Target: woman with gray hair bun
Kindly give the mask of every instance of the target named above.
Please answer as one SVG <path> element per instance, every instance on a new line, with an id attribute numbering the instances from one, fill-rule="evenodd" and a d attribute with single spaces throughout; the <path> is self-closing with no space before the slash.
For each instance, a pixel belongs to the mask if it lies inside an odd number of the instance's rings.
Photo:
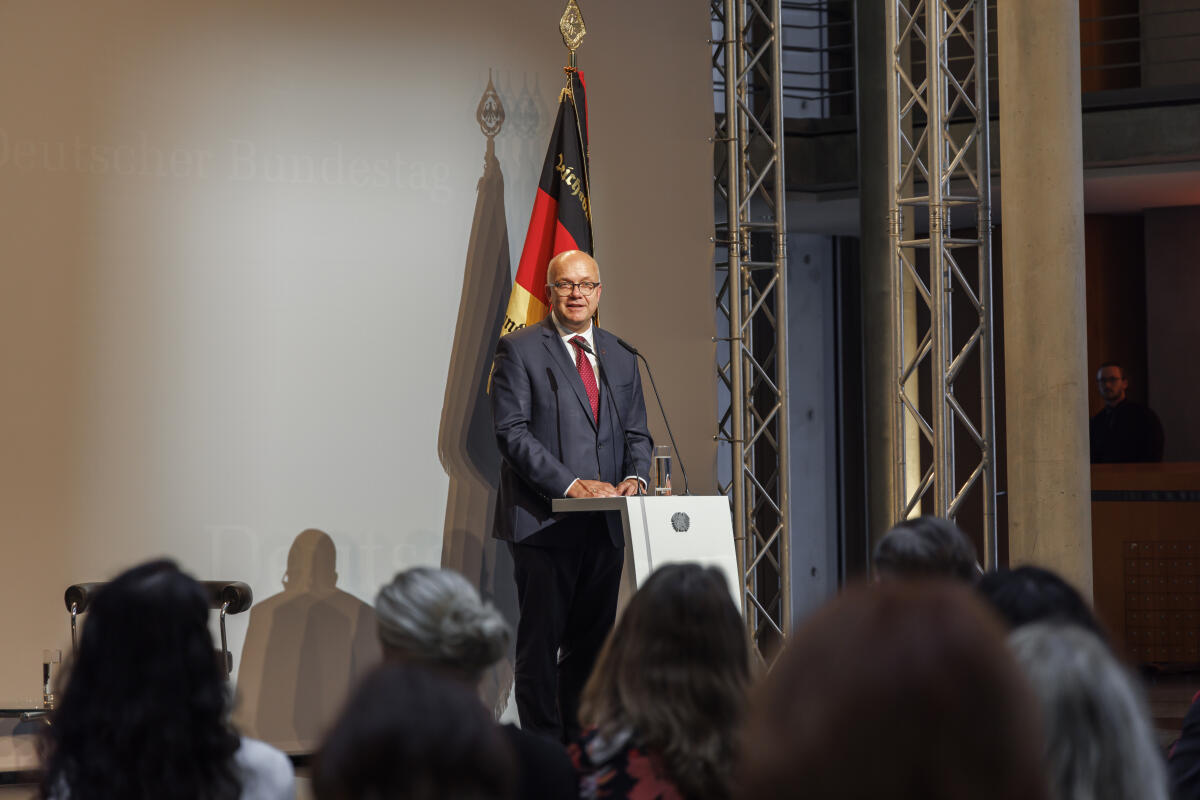
<path id="1" fill-rule="evenodd" d="M 1047 771 L 1056 800 L 1167 800 L 1169 794 L 1164 756 L 1157 743 L 1140 687 L 1097 636 L 1077 626 L 1045 621 L 1022 626 L 1009 635 L 1009 645 L 1040 700 L 1044 727 Z"/>
<path id="2" fill-rule="evenodd" d="M 510 628 L 498 610 L 482 601 L 476 589 L 459 573 L 449 570 L 425 567 L 417 567 L 397 574 L 392 582 L 381 588 L 376 597 L 375 606 L 379 637 L 387 659 L 421 663 L 440 672 L 453 674 L 470 683 L 477 684 L 486 670 L 504 655 L 511 637 Z"/>
<path id="3" fill-rule="evenodd" d="M 500 612 L 482 600 L 477 590 L 463 575 L 451 570 L 418 566 L 399 573 L 377 593 L 375 604 L 378 634 L 386 660 L 418 665 L 477 689 L 485 671 L 506 653 L 512 631 Z M 519 798 L 576 799 L 580 794 L 575 770 L 561 743 L 529 734 L 509 724 L 500 728 L 515 756 Z"/>

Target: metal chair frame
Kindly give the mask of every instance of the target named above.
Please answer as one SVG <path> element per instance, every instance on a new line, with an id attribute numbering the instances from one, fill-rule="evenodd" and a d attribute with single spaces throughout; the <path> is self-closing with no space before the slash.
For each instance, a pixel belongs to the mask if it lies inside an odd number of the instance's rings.
<path id="1" fill-rule="evenodd" d="M 239 614 L 250 608 L 253 602 L 253 592 L 248 584 L 238 581 L 200 581 L 209 597 L 209 607 L 220 611 L 219 623 L 221 644 L 221 660 L 227 679 L 232 672 L 232 655 L 228 648 L 226 626 L 226 614 Z M 105 582 L 90 582 L 70 585 L 66 590 L 64 596 L 65 606 L 70 614 L 72 645 L 73 652 L 77 651 L 77 624 L 78 616 L 86 612 L 96 592 L 104 586 Z"/>

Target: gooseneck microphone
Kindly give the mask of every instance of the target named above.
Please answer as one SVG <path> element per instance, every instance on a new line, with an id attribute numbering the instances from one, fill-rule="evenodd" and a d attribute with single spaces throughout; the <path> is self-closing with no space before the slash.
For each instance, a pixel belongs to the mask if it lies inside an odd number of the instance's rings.
<path id="1" fill-rule="evenodd" d="M 581 337 L 578 341 L 573 343 L 587 353 L 596 358 L 597 364 L 600 368 L 599 372 L 606 391 L 610 400 L 610 413 L 615 414 L 615 396 L 607 379 L 607 369 L 601 362 L 599 357 L 586 339 Z M 626 454 L 632 455 L 632 449 L 629 444 L 628 433 L 618 415 L 615 420 L 617 427 L 621 430 Z M 644 494 L 640 477 L 638 475 L 639 494 Z M 636 463 L 634 467 L 636 473 Z"/>
<path id="2" fill-rule="evenodd" d="M 682 455 L 677 446 L 663 405 L 656 386 L 650 366 L 646 358 L 634 347 L 617 336 L 617 343 L 636 357 L 641 359 L 647 370 L 658 405 L 665 424 L 672 447 L 675 452 L 683 478 L 684 484 L 683 494 L 688 496 L 688 481 Z"/>

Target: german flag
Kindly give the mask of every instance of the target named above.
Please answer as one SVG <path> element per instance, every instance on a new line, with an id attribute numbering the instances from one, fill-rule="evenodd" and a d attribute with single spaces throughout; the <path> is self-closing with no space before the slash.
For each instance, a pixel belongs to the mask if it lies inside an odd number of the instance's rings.
<path id="1" fill-rule="evenodd" d="M 548 313 L 545 290 L 548 263 L 553 256 L 566 250 L 580 250 L 593 255 L 593 247 L 587 153 L 587 119 L 584 76 L 582 72 L 568 69 L 568 85 L 560 94 L 558 113 L 549 145 L 501 334 L 506 334 L 541 321 Z"/>

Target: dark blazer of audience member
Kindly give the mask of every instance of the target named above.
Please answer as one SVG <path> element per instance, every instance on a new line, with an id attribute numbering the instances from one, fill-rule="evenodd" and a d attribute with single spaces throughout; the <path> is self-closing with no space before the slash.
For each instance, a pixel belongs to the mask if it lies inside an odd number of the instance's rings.
<path id="1" fill-rule="evenodd" d="M 970 540 L 952 521 L 929 515 L 901 522 L 889 530 L 878 542 L 873 555 L 873 566 L 879 579 L 898 578 L 945 577 L 972 582 L 979 576 L 976 551 Z"/>
<path id="2" fill-rule="evenodd" d="M 1168 759 L 1168 769 L 1174 797 L 1178 800 L 1200 800 L 1200 692 L 1197 692 L 1183 721 L 1179 737 L 1169 750 Z"/>
<path id="3" fill-rule="evenodd" d="M 1070 623 L 1088 630 L 1107 642 L 1107 634 L 1082 596 L 1067 582 L 1051 570 L 1029 565 L 1007 570 L 1000 570 L 984 575 L 977 585 L 978 592 L 1011 629 L 1035 622 L 1054 621 Z"/>
<path id="4" fill-rule="evenodd" d="M 487 669 L 505 654 L 512 631 L 498 610 L 483 602 L 476 588 L 463 576 L 453 570 L 419 567 L 400 572 L 377 593 L 375 604 L 378 632 L 385 660 L 420 665 L 459 682 L 473 690 L 477 689 Z M 551 739 L 525 732 L 509 724 L 498 728 L 516 756 L 517 797 L 550 800 L 573 800 L 578 797 L 578 781 L 564 747 Z"/>
<path id="5" fill-rule="evenodd" d="M 1093 633 L 1072 625 L 1042 622 L 1025 625 L 1012 632 L 1008 643 L 1040 699 L 1044 729 L 1045 758 L 1055 800 L 1169 800 L 1166 769 L 1140 686 Z"/>
<path id="6" fill-rule="evenodd" d="M 1089 422 L 1090 459 L 1092 463 L 1136 463 L 1159 462 L 1163 460 L 1164 434 L 1161 422 L 1153 410 L 1127 398 L 1128 381 L 1124 368 L 1116 362 L 1106 362 L 1099 367 L 1096 377 L 1098 389 L 1104 401 L 1104 406 Z"/>
<path id="7" fill-rule="evenodd" d="M 744 714 L 751 673 L 748 642 L 743 623 L 731 597 L 725 577 L 717 569 L 688 563 L 666 565 L 656 570 L 636 592 L 608 638 L 582 696 L 580 716 L 586 732 L 570 749 L 581 775 L 582 798 L 687 798 L 694 800 L 730 797 L 732 772 Z"/>
<path id="8" fill-rule="evenodd" d="M 365 679 L 352 696 L 315 756 L 312 774 L 313 791 L 317 800 L 514 800 L 525 800 L 514 793 L 512 752 L 475 693 L 462 684 L 417 665 L 392 663 L 383 663 Z"/>
<path id="9" fill-rule="evenodd" d="M 98 590 L 84 621 L 77 652 L 58 706 L 40 742 L 44 770 L 40 796 L 57 800 L 177 800 L 281 800 L 295 797 L 293 770 L 287 756 L 262 742 L 240 738 L 229 722 L 231 695 L 208 628 L 210 608 L 204 588 L 169 561 L 159 560 L 131 568 Z"/>
<path id="10" fill-rule="evenodd" d="M 950 580 L 898 581 L 849 588 L 808 620 L 793 636 L 755 696 L 747 729 L 739 797 L 749 800 L 825 798 L 856 800 L 1045 800 L 1048 796 L 1035 698 L 1006 647 L 1003 628 L 968 588 Z"/>

